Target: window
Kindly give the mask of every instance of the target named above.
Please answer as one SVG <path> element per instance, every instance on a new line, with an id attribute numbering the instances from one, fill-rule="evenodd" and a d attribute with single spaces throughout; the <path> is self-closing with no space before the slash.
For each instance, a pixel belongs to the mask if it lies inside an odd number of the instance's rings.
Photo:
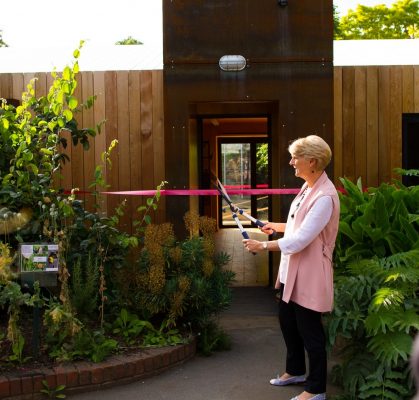
<path id="1" fill-rule="evenodd" d="M 227 191 L 235 189 L 261 189 L 269 187 L 269 160 L 268 153 L 269 149 L 267 139 L 263 138 L 249 139 L 251 138 L 237 138 L 235 139 L 220 139 L 219 144 L 219 165 L 218 176 L 225 187 Z M 234 204 L 259 220 L 269 220 L 269 195 L 252 195 L 234 194 L 230 196 Z M 220 197 L 219 209 L 220 217 L 219 219 L 221 227 L 236 227 L 235 223 L 231 216 L 230 210 Z M 241 217 L 241 221 L 244 226 L 250 226 L 251 222 Z"/>

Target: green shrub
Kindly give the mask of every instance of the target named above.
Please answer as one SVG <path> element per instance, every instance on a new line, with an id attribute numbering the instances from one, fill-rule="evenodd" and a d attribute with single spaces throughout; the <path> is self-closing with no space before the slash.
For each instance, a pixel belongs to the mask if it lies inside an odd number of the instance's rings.
<path id="1" fill-rule="evenodd" d="M 229 255 L 215 252 L 214 236 L 215 228 L 214 222 L 205 217 L 193 216 L 200 224 L 202 236 L 193 235 L 181 242 L 177 242 L 174 237 L 173 230 L 171 224 L 150 225 L 145 229 L 144 246 L 137 264 L 127 272 L 132 279 L 123 279 L 121 283 L 127 285 L 120 288 L 121 297 L 120 301 L 144 320 L 166 321 L 168 326 L 187 326 L 196 332 L 210 319 L 228 307 L 231 302 L 231 294 L 230 285 L 235 276 L 233 272 L 223 268 L 229 262 Z"/>
<path id="2" fill-rule="evenodd" d="M 344 387 L 346 399 L 410 399 L 412 395 L 412 387 L 408 370 L 408 361 L 412 345 L 412 340 L 419 328 L 419 290 L 419 187 L 405 187 L 399 181 L 363 191 L 361 181 L 356 185 L 346 179 L 341 179 L 347 194 L 340 195 L 341 205 L 341 216 L 339 233 L 337 238 L 335 256 L 335 305 L 333 311 L 327 320 L 329 344 L 333 346 L 339 337 L 341 342 L 341 364 L 335 368 L 335 374 Z"/>

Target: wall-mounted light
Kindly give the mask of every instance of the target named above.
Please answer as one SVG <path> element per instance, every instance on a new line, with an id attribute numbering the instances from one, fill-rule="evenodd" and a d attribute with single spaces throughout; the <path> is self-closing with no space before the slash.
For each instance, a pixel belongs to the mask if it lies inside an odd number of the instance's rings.
<path id="1" fill-rule="evenodd" d="M 246 66 L 246 60 L 243 56 L 239 55 L 225 55 L 221 57 L 219 61 L 219 65 L 220 69 L 224 71 L 235 72 L 243 70 Z"/>
<path id="2" fill-rule="evenodd" d="M 288 5 L 288 0 L 278 0 L 278 5 L 284 7 Z"/>

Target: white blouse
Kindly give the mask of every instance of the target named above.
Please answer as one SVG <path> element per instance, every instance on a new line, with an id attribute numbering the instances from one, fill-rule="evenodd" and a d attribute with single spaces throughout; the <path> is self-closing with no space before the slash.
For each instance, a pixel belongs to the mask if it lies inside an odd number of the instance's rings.
<path id="1" fill-rule="evenodd" d="M 289 217 L 298 213 L 298 209 L 295 204 L 290 211 L 285 230 L 284 237 L 277 240 L 281 253 L 281 258 L 279 270 L 280 282 L 285 284 L 288 270 L 289 256 L 302 250 L 315 239 L 328 223 L 331 217 L 333 209 L 333 203 L 330 196 L 322 196 L 315 202 L 305 217 L 298 229 L 294 231 L 294 224 L 295 218 Z M 306 189 L 306 196 L 311 188 Z M 305 199 L 300 199 L 301 205 Z"/>

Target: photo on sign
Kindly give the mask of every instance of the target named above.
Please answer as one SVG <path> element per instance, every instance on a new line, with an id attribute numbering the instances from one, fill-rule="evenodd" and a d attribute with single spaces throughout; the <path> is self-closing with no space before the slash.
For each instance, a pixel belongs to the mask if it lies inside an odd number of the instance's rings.
<path id="1" fill-rule="evenodd" d="M 58 271 L 59 264 L 58 257 L 58 244 L 39 243 L 41 244 L 20 244 L 20 272 L 49 272 Z"/>

